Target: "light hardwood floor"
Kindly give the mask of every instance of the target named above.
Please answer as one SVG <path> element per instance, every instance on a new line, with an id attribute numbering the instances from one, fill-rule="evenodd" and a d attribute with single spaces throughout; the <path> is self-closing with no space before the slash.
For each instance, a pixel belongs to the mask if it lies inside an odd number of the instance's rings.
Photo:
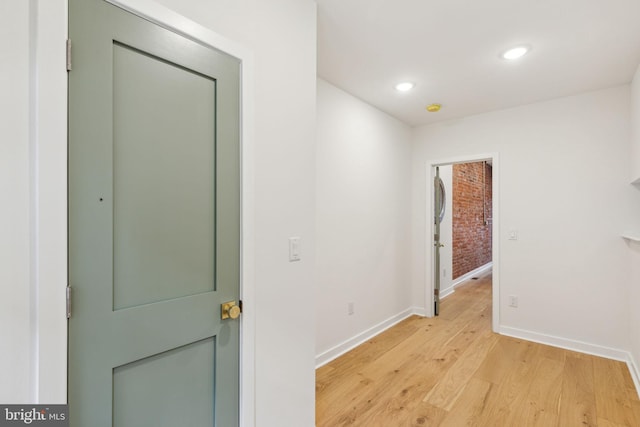
<path id="1" fill-rule="evenodd" d="M 442 302 L 441 315 L 436 318 L 411 317 L 316 371 L 316 427 L 356 426 L 379 427 L 429 426 L 546 427 L 598 426 L 603 427 L 640 427 L 640 402 L 626 364 L 610 360 L 498 335 L 491 332 L 491 273 L 459 286 L 454 294 Z"/>

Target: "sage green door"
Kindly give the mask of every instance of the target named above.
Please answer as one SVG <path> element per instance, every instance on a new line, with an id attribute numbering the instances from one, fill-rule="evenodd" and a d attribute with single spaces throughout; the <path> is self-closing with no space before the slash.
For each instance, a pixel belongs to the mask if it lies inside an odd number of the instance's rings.
<path id="1" fill-rule="evenodd" d="M 174 427 L 237 426 L 239 422 L 239 319 L 221 320 L 221 303 L 239 300 L 240 241 L 239 61 L 100 0 L 69 0 L 69 30 L 72 43 L 72 69 L 69 74 L 69 280 L 72 292 L 72 315 L 69 321 L 69 398 L 71 427 Z"/>

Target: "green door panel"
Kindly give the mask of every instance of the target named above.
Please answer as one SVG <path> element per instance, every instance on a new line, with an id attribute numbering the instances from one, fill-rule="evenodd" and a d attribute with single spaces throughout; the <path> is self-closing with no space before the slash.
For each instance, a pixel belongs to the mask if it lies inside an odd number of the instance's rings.
<path id="1" fill-rule="evenodd" d="M 113 138 L 114 206 L 114 308 L 119 309 L 214 290 L 215 243 L 215 147 L 212 143 L 215 139 L 215 80 L 195 73 L 121 45 L 113 45 L 113 110 L 114 134 Z M 189 150 L 183 146 L 182 141 L 189 141 Z M 169 89 L 166 82 L 173 83 Z"/>
<path id="2" fill-rule="evenodd" d="M 215 337 L 204 340 L 116 368 L 113 375 L 113 426 L 157 427 L 157 419 L 161 419 L 165 425 L 185 427 L 197 427 L 214 425 L 210 402 L 214 392 L 214 377 L 213 362 L 215 358 Z M 177 403 L 185 400 L 190 402 L 188 409 Z M 149 393 L 149 389 L 155 390 L 153 394 Z M 148 414 L 155 414 L 151 418 Z"/>
<path id="3" fill-rule="evenodd" d="M 220 304 L 239 299 L 240 267 L 240 231 L 239 60 L 170 31 L 101 0 L 69 0 L 69 31 L 73 49 L 73 69 L 69 74 L 69 280 L 73 293 L 73 312 L 69 324 L 69 403 L 71 427 L 237 426 L 239 422 L 239 320 L 220 320 Z"/>

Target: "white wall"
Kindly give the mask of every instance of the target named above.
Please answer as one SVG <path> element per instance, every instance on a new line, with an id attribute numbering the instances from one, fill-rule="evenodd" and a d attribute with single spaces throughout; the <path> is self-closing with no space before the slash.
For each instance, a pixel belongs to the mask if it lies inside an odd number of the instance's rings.
<path id="1" fill-rule="evenodd" d="M 640 300 L 640 243 L 636 242 L 628 242 L 631 260 L 632 276 L 629 282 L 629 294 L 630 330 L 631 352 L 636 371 L 636 374 L 640 380 L 640 311 L 638 307 Z M 631 176 L 640 180 L 640 66 L 639 66 L 632 83 L 631 125 L 632 129 L 632 160 L 635 173 Z M 635 203 L 635 214 L 632 222 L 628 225 L 629 231 L 635 233 L 635 235 L 640 236 L 640 181 L 637 181 L 632 196 Z"/>
<path id="2" fill-rule="evenodd" d="M 413 167 L 413 284 L 416 303 L 424 300 L 424 271 L 419 260 L 424 259 L 425 177 L 426 161 L 493 152 L 499 153 L 500 183 L 499 193 L 500 303 L 500 330 L 513 332 L 526 331 L 539 338 L 550 336 L 582 342 L 615 350 L 628 350 L 628 323 L 627 285 L 630 279 L 628 249 L 620 236 L 622 224 L 632 221 L 632 189 L 629 185 L 629 85 L 416 128 L 414 136 Z M 508 308 L 508 295 L 519 296 L 519 308 Z M 509 228 L 518 230 L 519 241 L 505 240 Z"/>
<path id="3" fill-rule="evenodd" d="M 310 0 L 249 0 L 241 2 L 210 2 L 198 0 L 166 0 L 161 3 L 240 45 L 252 53 L 251 87 L 252 157 L 245 166 L 255 175 L 255 182 L 244 183 L 253 192 L 244 198 L 255 221 L 245 227 L 251 233 L 243 238 L 255 255 L 251 267 L 254 294 L 246 306 L 256 323 L 255 364 L 246 375 L 255 376 L 255 425 L 293 427 L 314 425 L 314 358 L 315 354 L 313 301 L 315 294 L 315 112 L 316 4 Z M 64 350 L 59 360 L 47 354 L 48 366 L 39 366 L 41 353 L 51 346 L 45 338 L 50 312 L 56 312 L 56 322 L 64 321 L 64 274 L 56 298 L 50 298 L 50 286 L 40 286 L 40 276 L 57 266 L 64 271 L 67 242 L 59 235 L 53 248 L 43 245 L 52 226 L 41 227 L 41 217 L 52 204 L 54 219 L 64 219 L 58 229 L 65 233 L 65 190 L 44 191 L 50 183 L 40 181 L 50 173 L 40 163 L 39 156 L 66 156 L 66 146 L 39 144 L 39 129 L 52 117 L 65 113 L 64 95 L 53 95 L 58 104 L 42 109 L 42 98 L 50 85 L 38 85 L 41 76 L 64 76 L 64 31 L 58 31 L 66 26 L 66 3 L 62 0 L 8 0 L 0 3 L 0 30 L 4 36 L 0 42 L 2 95 L 0 106 L 4 119 L 0 131 L 0 156 L 3 200 L 0 221 L 2 225 L 0 283 L 0 358 L 4 371 L 0 385 L 0 402 L 53 402 L 66 400 L 66 370 L 65 335 L 57 325 L 51 337 Z M 302 261 L 289 264 L 287 238 L 294 235 L 302 237 Z M 28 24 L 41 18 L 58 29 L 55 37 L 40 41 L 48 27 Z M 47 51 L 62 60 L 55 64 L 34 61 Z M 52 172 L 54 182 L 65 182 L 66 170 Z M 41 393 L 42 378 L 47 378 L 49 394 Z M 34 5 L 43 9 L 41 15 L 32 9 Z M 149 2 L 130 0 L 130 4 L 145 4 Z M 65 165 L 64 160 L 55 160 L 56 166 Z M 38 48 L 35 39 L 47 48 Z M 48 132 L 41 132 L 49 142 Z"/>
<path id="4" fill-rule="evenodd" d="M 410 128 L 406 125 L 322 80 L 318 80 L 317 138 L 317 230 L 316 353 L 321 355 L 409 308 L 411 304 L 409 276 L 410 260 Z M 354 302 L 354 315 L 348 315 L 348 302 Z"/>

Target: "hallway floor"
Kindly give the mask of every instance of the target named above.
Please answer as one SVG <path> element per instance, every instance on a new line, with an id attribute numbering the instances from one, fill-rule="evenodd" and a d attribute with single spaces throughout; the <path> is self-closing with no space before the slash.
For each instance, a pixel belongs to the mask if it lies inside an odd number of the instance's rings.
<path id="1" fill-rule="evenodd" d="M 434 318 L 411 317 L 407 319 L 316 371 L 316 427 L 359 426 L 375 427 L 426 426 L 549 427 L 596 426 L 603 427 L 640 426 L 640 401 L 627 367 L 624 363 L 494 334 L 491 330 L 491 272 L 474 280 L 470 280 L 457 287 L 455 293 L 442 301 L 440 317 Z"/>

